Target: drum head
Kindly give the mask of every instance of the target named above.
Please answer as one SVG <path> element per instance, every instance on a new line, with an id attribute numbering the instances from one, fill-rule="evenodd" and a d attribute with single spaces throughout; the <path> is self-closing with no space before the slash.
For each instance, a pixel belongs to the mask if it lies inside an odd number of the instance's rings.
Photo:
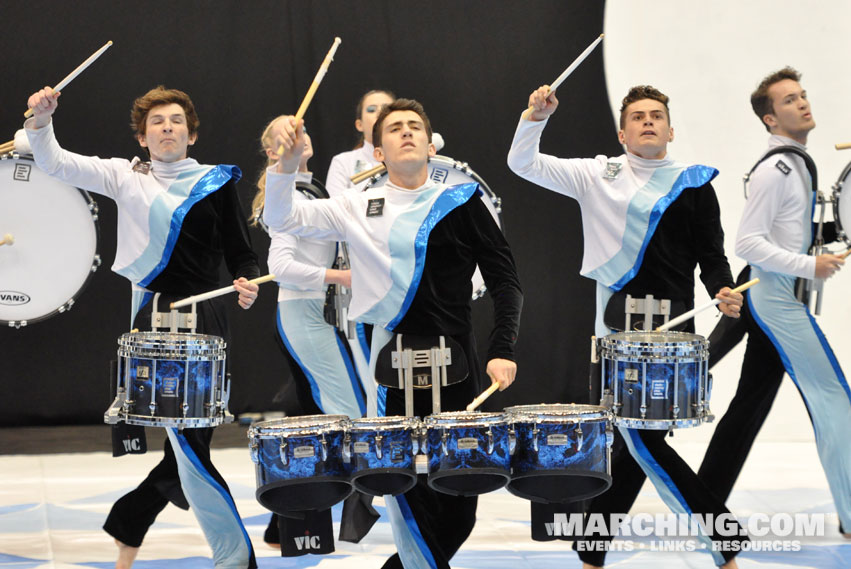
<path id="1" fill-rule="evenodd" d="M 499 227 L 504 231 L 500 215 L 501 211 L 501 199 L 496 196 L 483 179 L 476 174 L 467 164 L 445 156 L 438 155 L 429 159 L 428 172 L 429 179 L 448 185 L 455 185 L 469 183 L 478 183 L 482 193 L 479 197 L 486 206 Z M 478 266 L 472 278 L 472 300 L 482 297 L 486 291 L 484 281 Z M 374 187 L 379 187 L 385 185 L 388 177 L 386 171 L 367 180 L 364 190 Z"/>
<path id="2" fill-rule="evenodd" d="M 838 237 L 844 241 L 847 247 L 851 247 L 851 188 L 844 187 L 851 182 L 851 163 L 844 168 L 839 180 L 833 187 L 833 200 L 834 218 L 836 222 Z"/>
<path id="3" fill-rule="evenodd" d="M 20 157 L 5 157 L 0 163 L 0 236 L 11 234 L 14 238 L 14 244 L 0 246 L 0 323 L 12 326 L 21 326 L 42 320 L 70 308 L 100 263 L 97 253 L 98 231 L 96 205 L 87 193 L 52 178 L 37 168 L 31 159 Z"/>

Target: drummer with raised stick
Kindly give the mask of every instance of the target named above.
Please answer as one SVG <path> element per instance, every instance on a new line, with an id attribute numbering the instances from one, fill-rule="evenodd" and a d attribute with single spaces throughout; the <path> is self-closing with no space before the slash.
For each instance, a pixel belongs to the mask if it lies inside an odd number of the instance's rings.
<path id="1" fill-rule="evenodd" d="M 597 281 L 597 314 L 595 333 L 599 338 L 624 327 L 625 294 L 642 298 L 651 294 L 659 308 L 666 299 L 674 308 L 671 312 L 686 312 L 694 303 L 694 268 L 698 264 L 708 293 L 721 299 L 720 310 L 731 317 L 738 314 L 743 296 L 730 292 L 733 281 L 724 252 L 718 202 L 710 182 L 718 172 L 713 168 L 676 162 L 667 154 L 667 146 L 673 139 L 667 96 L 651 86 L 638 86 L 630 89 L 621 106 L 618 139 L 626 148 L 626 153 L 616 157 L 597 156 L 591 159 L 564 159 L 538 152 L 542 132 L 559 104 L 555 93 L 546 85 L 532 92 L 527 103 L 532 109 L 520 119 L 508 157 L 509 167 L 518 175 L 534 183 L 577 200 L 582 214 L 584 238 L 583 275 Z M 694 473 L 666 442 L 666 430 L 642 430 L 618 427 L 613 453 L 611 490 L 590 501 L 588 514 L 603 514 L 607 524 L 611 514 L 628 513 L 647 475 L 665 501 L 676 513 L 729 514 L 723 503 L 713 498 Z M 587 568 L 604 565 L 606 541 L 611 540 L 618 528 L 608 528 L 597 537 L 585 537 L 579 555 Z M 721 536 L 711 530 L 709 535 L 700 535 L 719 566 L 735 567 L 736 550 L 724 551 L 726 541 L 738 541 L 742 538 Z M 539 510 L 550 519 L 537 519 L 533 507 L 533 523 L 553 523 L 552 510 Z M 692 321 L 685 323 L 685 330 L 693 331 Z"/>
<path id="2" fill-rule="evenodd" d="M 140 146 L 148 151 L 151 160 L 99 159 L 62 150 L 55 138 L 51 117 L 56 112 L 58 94 L 48 87 L 33 94 L 27 103 L 34 116 L 24 123 L 36 164 L 48 174 L 77 187 L 115 199 L 118 208 L 117 249 L 113 270 L 132 282 L 131 328 L 149 329 L 152 325 L 152 296 L 161 295 L 159 305 L 220 286 L 218 269 L 224 260 L 233 277 L 239 305 L 247 310 L 257 298 L 258 285 L 247 280 L 259 276 L 257 257 L 252 250 L 245 219 L 235 186 L 242 174 L 235 165 L 203 165 L 187 157 L 188 148 L 197 141 L 199 121 L 190 97 L 183 92 L 158 86 L 135 100 L 131 112 L 131 123 Z M 212 428 L 186 429 L 168 428 L 164 458 L 138 487 L 114 503 L 104 528 L 119 544 L 118 569 L 130 568 L 150 525 L 169 501 L 185 509 L 191 506 L 212 548 L 215 567 L 254 569 L 256 565 L 253 549 L 226 484 L 209 459 Z M 199 303 L 195 330 L 229 339 L 225 307 L 221 300 Z M 145 433 L 140 429 L 125 436 L 140 437 Z M 122 448 L 121 440 L 114 440 L 114 447 Z"/>
<path id="3" fill-rule="evenodd" d="M 410 335 L 424 339 L 433 347 L 443 342 L 453 345 L 451 369 L 465 359 L 469 372 L 465 379 L 439 388 L 442 410 L 462 410 L 481 390 L 483 376 L 476 352 L 471 319 L 471 278 L 478 263 L 494 303 L 495 322 L 487 357 L 487 375 L 503 389 L 513 382 L 516 371 L 514 351 L 522 299 L 513 258 L 501 230 L 482 201 L 476 197 L 477 184 L 448 186 L 428 180 L 428 158 L 434 155 L 429 120 L 420 103 L 400 98 L 383 108 L 372 131 L 376 159 L 386 164 L 390 180 L 386 185 L 355 193 L 349 192 L 328 200 L 294 201 L 292 197 L 298 160 L 303 147 L 301 122 L 285 121 L 276 133 L 285 149 L 278 164 L 268 170 L 264 220 L 270 228 L 303 236 L 347 240 L 353 267 L 350 318 L 374 324 L 370 365 L 375 370 L 384 347 L 392 349 Z M 451 496 L 431 490 L 422 474 L 413 489 L 386 500 L 398 552 L 383 567 L 449 567 L 449 562 L 474 527 L 477 498 Z M 387 401 L 378 411 L 383 415 L 405 415 L 404 390 L 381 386 Z M 432 388 L 414 391 L 413 413 L 422 417 L 432 412 Z"/>

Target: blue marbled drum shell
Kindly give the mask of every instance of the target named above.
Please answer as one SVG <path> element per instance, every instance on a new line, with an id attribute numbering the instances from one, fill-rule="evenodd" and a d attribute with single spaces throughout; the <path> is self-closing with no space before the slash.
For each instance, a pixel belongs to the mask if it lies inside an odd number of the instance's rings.
<path id="1" fill-rule="evenodd" d="M 644 363 L 604 358 L 607 389 L 611 390 L 619 405 L 612 410 L 617 417 L 637 419 L 641 418 L 643 365 L 646 365 L 646 420 L 674 420 L 673 408 L 674 404 L 674 363 Z M 682 419 L 699 417 L 705 395 L 700 393 L 701 372 L 701 362 L 684 362 L 678 364 L 677 391 L 677 401 L 679 408 L 677 418 Z M 637 375 L 637 381 L 626 381 L 627 370 L 632 370 L 629 375 Z"/>
<path id="2" fill-rule="evenodd" d="M 129 408 L 131 414 L 149 415 L 152 385 L 155 387 L 156 417 L 183 417 L 181 406 L 185 401 L 188 406 L 187 417 L 194 418 L 203 418 L 210 415 L 206 404 L 210 402 L 213 382 L 211 361 L 168 360 L 140 358 L 128 358 L 122 361 L 122 366 L 127 366 L 129 374 L 127 390 L 130 398 L 135 404 Z M 184 376 L 188 366 L 188 394 L 185 398 Z M 147 369 L 146 375 L 139 372 L 143 369 Z"/>
<path id="3" fill-rule="evenodd" d="M 351 455 L 350 471 L 353 475 L 360 471 L 369 469 L 386 468 L 413 469 L 415 451 L 412 438 L 414 435 L 411 429 L 398 428 L 370 431 L 349 431 Z M 369 448 L 367 453 L 355 452 L 356 443 L 367 443 Z M 383 438 L 381 442 L 382 456 L 379 459 L 376 447 L 376 437 L 379 433 Z"/>
<path id="4" fill-rule="evenodd" d="M 343 461 L 342 453 L 344 438 L 344 430 L 336 430 L 324 433 L 327 444 L 327 459 L 322 461 L 322 435 L 316 434 L 293 436 L 287 437 L 287 453 L 288 464 L 284 465 L 281 460 L 280 451 L 281 437 L 257 438 L 258 450 L 258 461 L 255 467 L 258 488 L 279 480 L 304 479 L 319 476 L 348 477 L 348 473 Z M 313 447 L 313 455 L 301 458 L 294 457 L 295 449 L 300 447 Z"/>
<path id="5" fill-rule="evenodd" d="M 493 468 L 504 469 L 508 475 L 510 468 L 510 455 L 509 426 L 505 424 L 494 424 L 490 426 L 493 434 L 494 448 L 491 454 L 487 454 L 488 442 L 488 426 L 474 427 L 433 426 L 428 428 L 426 445 L 428 458 L 428 468 L 430 474 L 439 470 L 456 470 L 486 468 Z M 462 439 L 475 439 L 479 442 L 476 448 L 466 449 L 458 449 L 458 442 Z M 442 435 L 445 430 L 447 437 L 447 455 L 443 455 Z"/>
<path id="6" fill-rule="evenodd" d="M 515 452 L 511 460 L 512 475 L 516 475 L 545 470 L 573 470 L 606 473 L 608 459 L 606 429 L 607 421 L 599 420 L 579 423 L 557 422 L 548 423 L 514 422 L 516 440 Z M 547 445 L 552 435 L 567 435 L 567 444 Z M 582 448 L 578 448 L 578 439 L 576 431 L 580 425 L 583 436 Z M 539 430 L 536 451 L 533 443 L 535 426 Z"/>

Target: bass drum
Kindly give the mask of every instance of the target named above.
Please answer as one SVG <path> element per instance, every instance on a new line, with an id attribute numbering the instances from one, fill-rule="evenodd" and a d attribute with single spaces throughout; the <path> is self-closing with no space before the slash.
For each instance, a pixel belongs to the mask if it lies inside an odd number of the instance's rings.
<path id="1" fill-rule="evenodd" d="M 482 178 L 477 175 L 467 164 L 442 155 L 438 155 L 429 159 L 428 170 L 429 179 L 448 185 L 455 185 L 469 183 L 478 183 L 483 195 L 479 197 L 485 204 L 499 227 L 504 231 L 500 215 L 502 210 L 501 198 L 497 197 Z M 472 296 L 473 300 L 481 298 L 487 290 L 478 266 L 472 278 Z M 385 171 L 368 179 L 363 189 L 383 186 L 387 181 L 387 173 Z"/>
<path id="2" fill-rule="evenodd" d="M 52 178 L 38 168 L 30 157 L 10 154 L 0 157 L 0 236 L 13 243 L 0 246 L 0 324 L 18 328 L 40 321 L 70 309 L 101 262 L 97 249 L 99 235 L 97 206 L 88 193 Z"/>

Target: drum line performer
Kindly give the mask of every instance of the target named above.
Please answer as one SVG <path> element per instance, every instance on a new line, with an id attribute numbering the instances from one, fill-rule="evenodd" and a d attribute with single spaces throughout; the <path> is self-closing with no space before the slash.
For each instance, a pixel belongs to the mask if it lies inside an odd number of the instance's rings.
<path id="1" fill-rule="evenodd" d="M 694 267 L 699 264 L 706 291 L 722 301 L 718 308 L 726 315 L 737 316 L 742 300 L 741 294 L 731 292 L 732 278 L 724 251 L 717 197 L 710 183 L 718 172 L 713 168 L 676 162 L 667 154 L 667 145 L 674 138 L 666 96 L 651 86 L 636 86 L 629 90 L 620 110 L 619 141 L 626 146 L 626 153 L 617 157 L 598 156 L 592 159 L 562 159 L 539 152 L 540 137 L 559 101 L 546 84 L 530 94 L 528 119 L 521 116 L 508 157 L 508 165 L 516 174 L 534 183 L 577 200 L 583 219 L 584 249 L 582 275 L 597 281 L 595 332 L 599 338 L 610 333 L 612 327 L 604 321 L 605 308 L 616 292 L 679 301 L 686 310 L 694 307 Z M 666 431 L 617 428 L 612 463 L 612 488 L 589 503 L 588 514 L 603 514 L 607 524 L 612 513 L 628 513 L 646 477 L 650 478 L 663 500 L 674 513 L 729 514 L 723 503 L 714 498 L 693 472 L 665 441 Z M 574 546 L 586 568 L 603 566 L 606 551 L 593 550 L 596 545 L 612 539 L 614 535 L 574 537 L 588 547 Z M 734 542 L 745 538 L 720 536 L 710 529 L 699 536 L 719 566 L 736 568 L 735 551 L 713 551 L 712 542 Z M 687 331 L 694 331 L 691 319 L 685 326 Z M 616 528 L 609 528 L 608 534 L 616 533 Z"/>
<path id="2" fill-rule="evenodd" d="M 749 263 L 751 277 L 761 278 L 761 286 L 747 291 L 744 312 L 748 341 L 736 394 L 714 433 L 699 472 L 701 478 L 720 499 L 728 497 L 756 436 L 770 409 L 785 373 L 789 374 L 804 400 L 814 428 L 817 448 L 839 516 L 841 532 L 851 538 L 851 447 L 846 439 L 851 429 L 851 390 L 830 345 L 806 305 L 796 298 L 795 279 L 828 279 L 845 264 L 843 258 L 830 254 L 808 255 L 814 237 L 813 218 L 816 205 L 812 178 L 803 158 L 795 150 L 806 153 L 807 134 L 816 127 L 807 94 L 800 84 L 800 74 L 789 66 L 765 76 L 751 96 L 751 107 L 769 133 L 768 151 L 781 147 L 793 147 L 760 162 L 750 176 L 748 197 L 737 234 L 736 253 Z M 825 232 L 825 242 L 834 241 L 835 229 Z"/>
<path id="3" fill-rule="evenodd" d="M 368 398 L 375 408 L 376 388 L 371 376 L 361 377 L 351 352 L 356 346 L 347 347 L 345 333 L 325 320 L 324 313 L 327 286 L 335 283 L 351 288 L 351 271 L 332 268 L 338 247 L 334 241 L 310 239 L 270 230 L 271 243 L 268 258 L 269 270 L 280 277 L 276 320 L 279 337 L 298 369 L 292 373 L 302 375 L 310 387 L 312 398 L 321 413 L 357 418 L 366 415 Z M 329 509 L 319 512 L 298 512 L 292 517 L 273 515 L 263 539 L 269 544 L 280 543 L 284 555 L 302 555 L 306 553 L 329 553 L 335 551 L 331 513 Z M 290 119 L 280 115 L 268 124 L 260 139 L 267 158 L 267 168 L 276 165 L 279 159 L 274 134 L 277 123 Z M 298 164 L 296 182 L 311 184 L 314 179 L 306 164 L 313 154 L 312 142 L 308 134 L 303 132 L 305 147 Z M 262 214 L 266 184 L 265 169 L 257 183 L 258 191 L 253 202 L 255 219 Z M 306 532 L 318 538 L 320 546 L 306 550 L 295 547 L 293 537 L 302 537 Z M 367 507 L 365 517 L 377 522 L 378 513 Z M 297 190 L 292 199 L 309 201 L 309 197 Z M 344 514 L 343 526 L 347 529 L 354 523 Z"/>
<path id="4" fill-rule="evenodd" d="M 267 170 L 267 191 L 264 218 L 270 228 L 307 237 L 348 241 L 353 267 L 351 315 L 355 320 L 374 323 L 370 366 L 374 370 L 377 356 L 394 333 L 451 337 L 462 346 L 471 371 L 467 379 L 440 390 L 444 410 L 462 410 L 479 392 L 480 373 L 471 323 L 471 278 L 478 263 L 494 303 L 495 323 L 488 352 L 487 374 L 504 389 L 515 379 L 514 351 L 522 299 L 513 259 L 505 238 L 485 205 L 477 198 L 477 184 L 464 184 L 450 187 L 428 180 L 428 158 L 435 154 L 430 123 L 419 102 L 400 98 L 382 110 L 374 127 L 375 158 L 387 165 L 389 183 L 363 192 L 349 192 L 328 200 L 300 201 L 292 200 L 296 166 L 303 147 L 301 124 L 283 123 L 276 136 L 286 149 L 278 165 Z M 416 486 L 401 496 L 385 498 L 398 551 L 383 567 L 444 568 L 474 527 L 477 498 L 446 496 L 430 489 L 421 474 Z M 389 389 L 383 402 L 379 396 L 380 415 L 404 415 L 404 398 L 401 390 Z M 415 415 L 431 413 L 430 390 L 415 394 Z"/>
<path id="5" fill-rule="evenodd" d="M 219 268 L 223 259 L 233 277 L 239 305 L 247 310 L 257 298 L 258 285 L 246 280 L 260 275 L 235 185 L 242 175 L 238 167 L 229 165 L 207 166 L 187 157 L 188 148 L 197 141 L 199 121 L 190 97 L 181 91 L 158 86 L 134 101 L 130 120 L 136 140 L 150 153 L 150 162 L 117 158 L 105 159 L 80 155 L 62 149 L 55 139 L 51 117 L 56 110 L 58 94 L 48 87 L 33 94 L 27 102 L 35 115 L 24 124 L 36 164 L 47 173 L 69 184 L 112 198 L 118 207 L 117 250 L 112 270 L 130 280 L 132 287 L 131 327 L 148 328 L 153 294 L 162 293 L 159 305 L 217 287 Z M 119 544 L 118 569 L 130 568 L 148 529 L 170 500 L 183 509 L 191 507 L 212 549 L 216 568 L 253 569 L 257 567 L 252 546 L 226 483 L 210 461 L 211 428 L 189 429 L 166 428 L 165 456 L 138 487 L 115 502 L 103 527 Z M 225 307 L 221 301 L 198 304 L 198 331 L 228 338 Z"/>

